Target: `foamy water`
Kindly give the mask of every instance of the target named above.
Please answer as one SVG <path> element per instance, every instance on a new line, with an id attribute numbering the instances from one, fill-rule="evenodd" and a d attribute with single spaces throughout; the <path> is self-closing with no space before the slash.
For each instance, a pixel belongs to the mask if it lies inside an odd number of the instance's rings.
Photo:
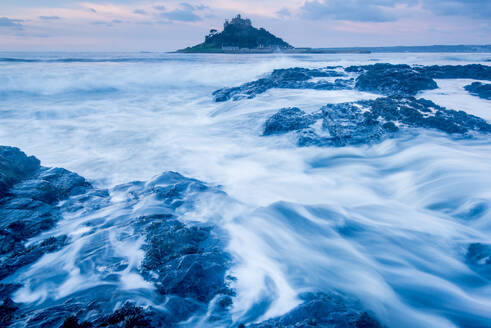
<path id="1" fill-rule="evenodd" d="M 224 229 L 228 236 L 227 249 L 235 259 L 230 274 L 236 277 L 233 318 L 240 321 L 258 304 L 268 304 L 250 320 L 257 321 L 283 314 L 300 303 L 298 296 L 301 292 L 338 290 L 357 298 L 388 327 L 491 327 L 491 283 L 465 264 L 466 246 L 473 242 L 491 243 L 491 138 L 457 139 L 436 131 L 416 130 L 372 146 L 334 148 L 296 147 L 293 135 L 261 137 L 263 121 L 282 107 L 297 106 L 309 113 L 326 104 L 375 98 L 379 95 L 355 91 L 271 90 L 253 99 L 215 104 L 210 94 L 217 89 L 251 81 L 276 68 L 342 66 L 385 62 L 429 65 L 483 63 L 490 58 L 491 54 L 403 54 L 258 56 L 141 54 L 4 54 L 0 57 L 30 59 L 26 61 L 0 61 L 0 144 L 15 146 L 40 159 L 45 166 L 60 166 L 76 172 L 103 188 L 134 180 L 148 180 L 164 171 L 172 170 L 220 186 L 229 196 L 214 198 L 204 197 L 192 211 L 183 212 L 183 220 L 209 221 Z M 84 237 L 84 224 L 90 215 L 77 218 L 66 218 L 59 224 L 57 232 L 69 233 L 74 241 L 69 248 L 60 253 L 46 255 L 18 278 L 31 283 L 16 294 L 16 301 L 35 302 L 61 297 L 102 284 L 98 269 L 87 273 L 76 271 L 85 247 L 96 239 Z M 129 211 L 142 211 L 155 205 L 140 203 L 137 209 L 123 207 L 115 197 L 111 206 L 91 215 L 107 218 L 100 236 L 117 256 L 127 256 L 128 273 L 120 283 L 123 290 L 145 290 L 137 296 L 159 305 L 151 288 L 140 276 L 130 272 L 142 260 L 141 241 L 137 237 L 121 240 L 118 236 L 125 233 L 124 223 L 116 220 Z M 424 92 L 422 96 L 450 109 L 460 109 L 491 121 L 491 102 L 468 94 L 462 87 L 474 80 L 437 80 L 440 89 Z M 48 287 L 33 280 L 32 274 L 49 271 L 52 266 L 67 274 Z"/>

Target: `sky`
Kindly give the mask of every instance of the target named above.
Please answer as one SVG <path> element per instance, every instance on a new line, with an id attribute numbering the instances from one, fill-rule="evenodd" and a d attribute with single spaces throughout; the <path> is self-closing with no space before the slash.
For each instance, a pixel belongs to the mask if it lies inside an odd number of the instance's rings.
<path id="1" fill-rule="evenodd" d="M 265 28 L 294 46 L 301 47 L 334 47 L 457 44 L 491 44 L 491 0 L 188 0 L 164 0 L 160 1 L 144 0 L 0 0 L 0 51 L 171 51 L 202 42 L 211 28 L 221 30 L 225 19 L 240 14 L 251 19 L 254 26 Z"/>

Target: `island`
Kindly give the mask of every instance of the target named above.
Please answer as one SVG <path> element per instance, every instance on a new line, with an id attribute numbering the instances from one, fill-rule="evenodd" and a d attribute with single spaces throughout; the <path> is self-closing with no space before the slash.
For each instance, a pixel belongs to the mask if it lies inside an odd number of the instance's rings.
<path id="1" fill-rule="evenodd" d="M 291 50 L 295 48 L 282 39 L 274 35 L 263 28 L 254 28 L 250 19 L 242 18 L 240 14 L 230 20 L 225 20 L 223 31 L 219 33 L 216 29 L 212 29 L 206 37 L 204 42 L 200 44 L 180 50 L 177 52 L 192 53 L 212 53 L 235 52 L 262 52 L 266 53 L 279 51 Z"/>

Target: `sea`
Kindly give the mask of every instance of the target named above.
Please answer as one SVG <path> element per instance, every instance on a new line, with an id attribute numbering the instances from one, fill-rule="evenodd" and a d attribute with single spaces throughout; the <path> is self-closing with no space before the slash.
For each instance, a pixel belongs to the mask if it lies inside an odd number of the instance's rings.
<path id="1" fill-rule="evenodd" d="M 228 273 L 235 278 L 232 318 L 241 318 L 264 299 L 264 310 L 257 322 L 285 314 L 301 303 L 298 295 L 310 291 L 341 291 L 357 299 L 387 327 L 491 327 L 491 281 L 470 268 L 466 261 L 467 246 L 472 243 L 491 244 L 491 139 L 488 134 L 468 138 L 454 138 L 441 132 L 421 128 L 375 144 L 343 147 L 298 147 L 292 134 L 263 137 L 264 121 L 283 107 L 297 107 L 312 113 L 327 104 L 373 99 L 381 95 L 353 90 L 336 91 L 272 89 L 254 98 L 216 103 L 212 91 L 255 80 L 278 68 L 365 65 L 378 63 L 437 65 L 490 64 L 491 53 L 408 53 L 261 55 L 143 53 L 23 53 L 1 52 L 0 57 L 0 144 L 18 147 L 27 154 L 38 157 L 44 166 L 65 168 L 78 173 L 100 189 L 137 180 L 147 181 L 166 171 L 175 171 L 221 189 L 229 197 L 219 202 L 207 200 L 182 215 L 182 221 L 210 222 L 219 227 L 227 237 L 226 249 L 235 261 Z M 62 276 L 40 284 L 35 275 L 24 274 L 17 278 L 27 285 L 14 294 L 14 302 L 39 304 L 87 289 L 86 279 L 90 276 L 91 287 L 101 283 L 93 273 Z M 466 79 L 436 80 L 439 89 L 421 92 L 417 95 L 449 109 L 462 110 L 491 122 L 491 101 L 472 96 L 462 87 L 474 81 Z M 75 271 L 78 264 L 75 249 L 57 255 L 64 271 Z M 81 239 L 82 217 L 65 226 L 73 240 Z M 121 284 L 121 288 L 151 288 L 134 277 Z M 122 244 L 135 262 L 143 256 L 136 246 Z M 37 272 L 50 272 L 50 261 L 41 260 L 35 264 Z M 155 302 L 138 297 L 142 304 Z"/>

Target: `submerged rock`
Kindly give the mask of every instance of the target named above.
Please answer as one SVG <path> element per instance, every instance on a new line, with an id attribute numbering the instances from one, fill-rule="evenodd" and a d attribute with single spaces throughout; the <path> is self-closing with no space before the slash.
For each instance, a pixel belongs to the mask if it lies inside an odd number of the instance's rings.
<path id="1" fill-rule="evenodd" d="M 491 100 L 491 84 L 486 84 L 479 82 L 474 82 L 464 87 L 467 91 L 473 95 L 477 96 L 484 99 Z"/>
<path id="2" fill-rule="evenodd" d="M 238 87 L 229 88 L 225 88 L 212 92 L 216 102 L 223 102 L 231 99 L 235 101 L 242 99 L 250 99 L 273 88 L 304 89 L 335 90 L 346 89 L 351 89 L 353 81 L 348 79 L 337 79 L 333 82 L 329 82 L 325 80 L 314 82 L 308 81 L 314 78 L 343 77 L 345 74 L 332 69 L 310 69 L 298 68 L 280 69 L 275 70 L 268 76 L 252 82 L 246 83 Z"/>
<path id="3" fill-rule="evenodd" d="M 308 127 L 315 122 L 319 118 L 314 115 L 308 115 L 303 111 L 296 107 L 291 107 L 289 108 L 284 108 L 269 118 L 265 123 L 263 135 L 267 136 L 275 134 L 280 134 L 292 131 L 303 129 Z"/>
<path id="4" fill-rule="evenodd" d="M 360 309 L 361 307 L 355 302 L 344 297 L 336 293 L 318 293 L 316 294 L 309 294 L 304 296 L 304 302 L 294 309 L 282 316 L 265 321 L 261 323 L 247 326 L 253 328 L 292 328 L 301 327 L 305 328 L 312 327 L 337 328 L 381 328 L 380 323 L 372 316 Z"/>
<path id="5" fill-rule="evenodd" d="M 320 112 L 308 116 L 300 110 L 282 110 L 268 119 L 266 126 L 267 128 L 271 125 L 277 129 L 268 128 L 278 134 L 297 130 L 299 146 L 340 146 L 376 143 L 386 137 L 390 137 L 401 130 L 409 128 L 427 128 L 439 130 L 446 133 L 466 135 L 472 132 L 487 133 L 491 132 L 491 125 L 481 118 L 459 111 L 449 110 L 425 99 L 418 99 L 411 97 L 392 96 L 373 100 L 336 104 L 329 104 L 323 107 Z M 317 120 L 322 120 L 322 128 L 320 132 L 309 127 Z M 299 124 L 294 124 L 297 119 Z"/>
<path id="6" fill-rule="evenodd" d="M 389 96 L 414 96 L 420 91 L 425 90 L 429 90 L 438 88 L 437 84 L 432 78 L 421 72 L 407 65 L 377 64 L 365 66 L 352 66 L 345 69 L 349 72 L 356 72 L 360 74 L 356 80 L 355 88 L 361 91 L 373 92 Z"/>

